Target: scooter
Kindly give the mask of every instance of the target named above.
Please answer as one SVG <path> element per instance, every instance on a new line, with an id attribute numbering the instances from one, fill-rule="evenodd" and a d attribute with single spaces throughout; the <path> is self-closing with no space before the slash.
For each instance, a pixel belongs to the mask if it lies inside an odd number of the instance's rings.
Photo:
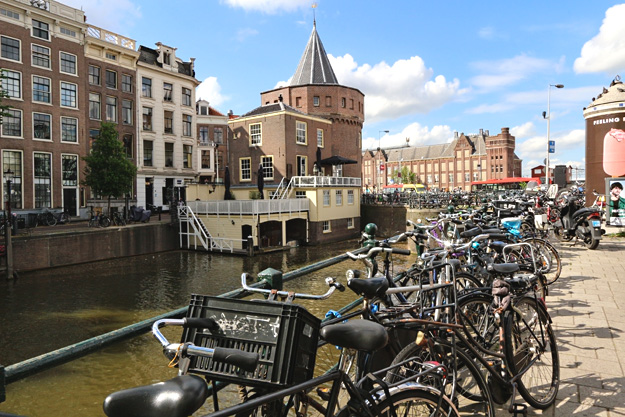
<path id="1" fill-rule="evenodd" d="M 596 249 L 598 246 L 603 234 L 605 234 L 605 230 L 601 228 L 601 214 L 599 210 L 593 207 L 585 208 L 578 203 L 577 197 L 571 195 L 566 197 L 565 203 L 560 209 L 560 218 L 554 225 L 554 232 L 558 238 L 565 241 L 569 241 L 573 239 L 581 240 L 588 249 Z"/>

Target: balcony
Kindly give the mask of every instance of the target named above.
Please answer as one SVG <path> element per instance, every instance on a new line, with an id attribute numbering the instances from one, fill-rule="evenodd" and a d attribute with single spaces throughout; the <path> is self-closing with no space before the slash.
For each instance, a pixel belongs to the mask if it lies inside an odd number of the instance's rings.
<path id="1" fill-rule="evenodd" d="M 306 188 L 329 187 L 361 187 L 362 182 L 361 178 L 351 177 L 320 176 L 319 176 L 296 176 L 291 179 L 291 183 L 294 188 Z"/>
<path id="2" fill-rule="evenodd" d="M 309 199 L 282 199 L 280 200 L 260 200 L 196 201 L 186 203 L 194 213 L 202 215 L 248 215 L 269 214 L 292 213 L 309 211 Z"/>
<path id="3" fill-rule="evenodd" d="M 115 33 L 93 26 L 87 26 L 87 36 L 94 38 L 126 48 L 135 51 L 135 41 L 131 39 L 127 38 Z"/>

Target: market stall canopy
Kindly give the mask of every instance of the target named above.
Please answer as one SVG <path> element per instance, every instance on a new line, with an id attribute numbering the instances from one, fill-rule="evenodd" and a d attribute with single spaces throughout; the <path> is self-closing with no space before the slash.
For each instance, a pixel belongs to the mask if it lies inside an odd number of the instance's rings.
<path id="1" fill-rule="evenodd" d="M 319 162 L 323 166 L 334 165 L 355 164 L 357 163 L 357 161 L 340 156 L 336 155 L 323 159 Z"/>

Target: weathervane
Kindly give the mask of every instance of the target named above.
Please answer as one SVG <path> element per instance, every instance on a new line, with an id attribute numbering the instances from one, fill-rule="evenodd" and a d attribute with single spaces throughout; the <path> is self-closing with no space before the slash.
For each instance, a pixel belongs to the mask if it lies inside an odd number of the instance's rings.
<path id="1" fill-rule="evenodd" d="M 312 3 L 311 7 L 313 10 L 313 23 L 315 27 L 316 25 L 316 17 L 315 10 L 317 6 L 317 5 L 316 1 L 315 3 Z"/>

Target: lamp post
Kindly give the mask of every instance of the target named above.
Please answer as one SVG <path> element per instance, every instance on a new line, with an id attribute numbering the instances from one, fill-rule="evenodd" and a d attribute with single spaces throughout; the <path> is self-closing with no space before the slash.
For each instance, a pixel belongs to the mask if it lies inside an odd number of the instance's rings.
<path id="1" fill-rule="evenodd" d="M 380 162 L 381 154 L 381 133 L 389 134 L 389 130 L 381 130 L 379 132 L 378 149 L 377 147 L 378 163 L 377 165 L 378 169 L 378 176 L 377 180 L 378 186 L 378 193 L 382 192 L 381 191 L 381 160 Z"/>
<path id="2" fill-rule="evenodd" d="M 14 174 L 9 167 L 4 173 L 4 177 L 6 181 L 7 187 L 7 217 L 5 227 L 5 242 L 6 246 L 7 266 L 7 276 L 9 279 L 13 278 L 13 262 L 12 243 L 11 239 L 13 222 L 12 222 L 11 199 L 11 186 L 14 176 Z"/>
<path id="3" fill-rule="evenodd" d="M 547 121 L 547 152 L 545 162 L 545 181 L 548 187 L 550 183 L 549 176 L 549 168 L 550 134 L 550 93 L 551 87 L 559 88 L 563 88 L 565 86 L 562 84 L 549 84 L 548 91 L 548 106 L 547 113 L 543 112 L 543 116 Z"/>
<path id="4" fill-rule="evenodd" d="M 12 224 L 11 219 L 12 221 L 11 202 L 11 187 L 14 175 L 10 168 L 4 172 L 4 177 L 6 181 L 7 191 L 7 220 L 6 218 L 7 226 L 7 231 L 11 229 Z"/>

